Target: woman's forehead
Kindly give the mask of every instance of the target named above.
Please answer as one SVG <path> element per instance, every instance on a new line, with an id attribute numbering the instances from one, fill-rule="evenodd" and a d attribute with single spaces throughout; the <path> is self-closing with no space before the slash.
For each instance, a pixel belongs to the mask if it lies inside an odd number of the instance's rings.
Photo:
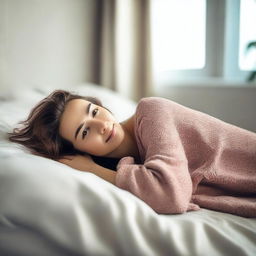
<path id="1" fill-rule="evenodd" d="M 62 121 L 68 118 L 68 119 L 72 119 L 74 122 L 75 120 L 80 118 L 86 114 L 86 111 L 87 113 L 91 104 L 92 106 L 92 103 L 86 100 L 82 99 L 74 99 L 67 103 L 67 104 L 62 115 Z"/>
<path id="2" fill-rule="evenodd" d="M 82 99 L 76 99 L 69 101 L 66 106 L 64 110 L 63 115 L 66 113 L 71 113 L 71 114 L 73 113 L 74 115 L 75 112 L 79 112 L 83 110 L 92 103 L 86 100 Z"/>
<path id="3" fill-rule="evenodd" d="M 60 132 L 63 137 L 67 137 L 67 135 L 73 132 L 75 128 L 79 125 L 82 119 L 84 118 L 89 105 L 93 103 L 86 100 L 80 99 L 75 99 L 68 102 L 62 115 L 60 121 Z"/>
<path id="4" fill-rule="evenodd" d="M 87 104 L 92 103 L 84 99 L 73 99 L 71 100 L 67 103 L 67 106 L 74 106 L 85 105 L 89 105 Z"/>

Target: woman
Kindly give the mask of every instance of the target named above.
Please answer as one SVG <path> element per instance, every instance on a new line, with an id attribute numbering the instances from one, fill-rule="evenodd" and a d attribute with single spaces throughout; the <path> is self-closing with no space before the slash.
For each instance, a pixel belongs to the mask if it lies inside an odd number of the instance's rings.
<path id="1" fill-rule="evenodd" d="M 183 106 L 166 99 L 153 97 L 140 100 L 134 115 L 122 123 L 118 123 L 110 111 L 103 107 L 98 99 L 85 97 L 58 90 L 54 92 L 38 104 L 31 112 L 27 120 L 23 122 L 23 127 L 15 130 L 10 136 L 10 140 L 24 145 L 30 148 L 34 153 L 57 160 L 78 170 L 91 172 L 123 189 L 127 190 L 143 200 L 158 213 L 181 213 L 192 210 L 197 210 L 201 207 L 234 214 L 246 217 L 256 217 L 256 134 L 226 123 L 210 116 Z M 115 171 L 97 164 L 90 156 L 97 156 L 112 159 L 120 159 Z"/>

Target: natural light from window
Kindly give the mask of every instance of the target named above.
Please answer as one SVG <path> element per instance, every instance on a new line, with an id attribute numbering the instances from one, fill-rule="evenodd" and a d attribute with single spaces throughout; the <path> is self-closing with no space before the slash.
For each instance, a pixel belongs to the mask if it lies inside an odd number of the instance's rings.
<path id="1" fill-rule="evenodd" d="M 240 5 L 240 29 L 239 60 L 239 66 L 241 70 L 251 70 L 256 68 L 256 48 L 252 49 L 252 48 L 248 51 L 246 51 L 247 46 L 249 42 L 254 41 L 256 41 L 256 0 L 241 0 Z"/>
<path id="2" fill-rule="evenodd" d="M 206 30 L 206 0 L 156 0 L 152 2 L 152 32 L 153 54 L 153 61 L 155 70 L 159 71 L 174 70 L 201 69 L 205 66 Z"/>

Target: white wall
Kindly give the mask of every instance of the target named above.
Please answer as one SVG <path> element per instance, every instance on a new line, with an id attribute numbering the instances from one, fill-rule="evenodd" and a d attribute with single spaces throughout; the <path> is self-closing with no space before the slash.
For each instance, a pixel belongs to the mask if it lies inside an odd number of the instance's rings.
<path id="1" fill-rule="evenodd" d="M 244 84 L 239 86 L 225 85 L 212 86 L 206 85 L 187 87 L 189 86 L 172 86 L 167 88 L 163 88 L 158 91 L 156 95 L 168 98 L 179 103 L 192 108 L 209 114 L 222 120 L 246 129 L 256 132 L 256 86 L 249 86 Z"/>
<path id="2" fill-rule="evenodd" d="M 89 75 L 94 65 L 97 65 L 92 55 L 94 51 L 94 46 L 91 39 L 97 37 L 94 25 L 97 21 L 96 10 L 97 0 L 0 0 L 0 92 L 10 87 L 14 87 L 21 90 L 23 86 L 29 87 L 38 86 L 46 86 L 65 87 L 93 80 Z M 235 87 L 229 86 L 201 86 L 192 86 L 194 87 L 175 86 L 163 89 L 157 95 L 169 98 L 188 106 L 202 111 L 217 117 L 223 120 L 256 132 L 256 88 L 246 88 L 246 86 Z"/>
<path id="3" fill-rule="evenodd" d="M 20 88 L 23 86 L 30 87 L 37 85 L 47 86 L 51 85 L 64 87 L 86 81 L 91 79 L 89 76 L 92 57 L 91 54 L 93 47 L 90 38 L 95 35 L 93 28 L 95 5 L 95 0 L 0 0 L 0 90 L 5 90 L 8 86 Z"/>

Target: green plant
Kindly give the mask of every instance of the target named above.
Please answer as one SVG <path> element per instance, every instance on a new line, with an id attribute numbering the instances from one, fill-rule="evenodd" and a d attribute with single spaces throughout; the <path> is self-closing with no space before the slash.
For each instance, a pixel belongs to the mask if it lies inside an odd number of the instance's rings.
<path id="1" fill-rule="evenodd" d="M 251 82 L 256 79 L 256 70 L 253 70 L 249 75 L 247 79 L 248 82 Z M 247 46 L 247 51 L 252 48 L 255 47 L 256 49 L 256 41 L 254 41 L 250 42 Z"/>

